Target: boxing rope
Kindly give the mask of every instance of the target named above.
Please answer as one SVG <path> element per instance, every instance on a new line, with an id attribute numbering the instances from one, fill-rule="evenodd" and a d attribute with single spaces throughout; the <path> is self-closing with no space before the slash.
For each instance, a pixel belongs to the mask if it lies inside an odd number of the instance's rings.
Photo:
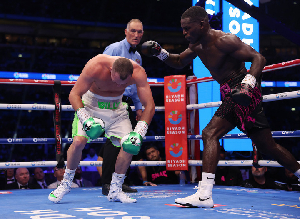
<path id="1" fill-rule="evenodd" d="M 48 111 L 55 110 L 55 105 L 47 104 L 0 104 L 0 109 L 7 110 L 44 110 Z M 291 99 L 300 97 L 300 90 L 296 91 L 265 95 L 263 97 L 263 102 L 268 102 L 287 99 Z M 191 104 L 187 105 L 187 110 L 201 109 L 205 108 L 218 107 L 221 105 L 222 101 L 218 101 L 220 102 L 211 102 L 199 104 Z M 62 105 L 61 108 L 62 111 L 74 111 L 74 110 L 71 105 Z M 164 106 L 160 106 L 162 107 L 155 107 L 155 111 L 164 111 Z M 134 106 L 131 106 L 132 110 L 136 110 Z"/>
<path id="2" fill-rule="evenodd" d="M 0 144 L 54 144 L 56 140 L 55 138 L 14 138 L 16 139 L 10 138 L 0 138 Z M 271 132 L 273 137 L 273 138 L 292 137 L 300 137 L 300 130 L 295 130 L 297 131 L 275 131 Z M 240 134 L 227 134 L 222 137 L 222 139 L 241 139 L 248 138 L 246 134 L 242 133 L 238 133 Z M 155 141 L 163 141 L 165 140 L 165 136 L 145 136 L 143 139 L 144 142 Z M 198 140 L 202 139 L 202 135 L 188 135 L 187 138 L 189 140 Z M 98 138 L 90 141 L 90 143 L 104 143 L 106 140 L 105 136 L 101 138 Z M 60 143 L 71 143 L 73 142 L 73 138 L 62 138 Z"/>
<path id="3" fill-rule="evenodd" d="M 33 85 L 54 85 L 54 81 L 48 80 L 44 80 L 24 79 L 0 79 L 0 84 L 12 84 Z M 296 66 L 300 65 L 300 59 L 297 59 L 286 62 L 284 62 L 267 66 L 265 66 L 262 72 L 267 72 L 282 69 Z M 215 80 L 211 77 L 202 77 L 204 78 L 193 79 L 187 80 L 187 85 L 192 84 L 204 82 L 213 81 Z M 77 82 L 75 81 L 61 81 L 61 85 L 64 86 L 72 86 Z M 164 86 L 164 82 L 148 82 L 150 86 Z"/>
<path id="4" fill-rule="evenodd" d="M 31 162 L 0 162 L 0 168 L 12 168 L 29 167 L 27 168 L 34 167 L 52 167 L 56 166 L 57 162 L 55 161 L 33 161 Z M 251 160 L 221 160 L 218 162 L 218 166 L 251 166 L 253 165 L 253 161 Z M 166 166 L 166 161 L 131 161 L 130 167 L 131 166 Z M 277 161 L 267 160 L 259 160 L 258 163 L 261 166 L 282 167 Z M 102 166 L 102 161 L 80 161 L 79 166 Z M 189 166 L 202 166 L 202 160 L 189 160 L 188 162 Z M 67 161 L 65 161 L 65 166 L 67 163 Z M 297 162 L 300 163 L 300 161 Z"/>
<path id="5" fill-rule="evenodd" d="M 72 143 L 73 139 L 71 138 L 61 138 L 60 130 L 61 126 L 60 115 L 61 111 L 74 111 L 71 105 L 61 105 L 60 94 L 61 86 L 73 86 L 76 81 L 59 81 L 41 80 L 19 79 L 0 79 L 0 84 L 11 84 L 34 85 L 48 85 L 53 86 L 55 104 L 0 104 L 0 109 L 13 110 L 54 110 L 55 138 L 0 138 L 0 144 L 56 144 L 56 161 L 45 161 L 23 162 L 0 162 L 0 168 L 39 167 L 51 167 L 58 166 L 63 167 L 67 162 L 63 160 L 62 143 Z M 266 102 L 300 97 L 300 90 L 296 91 L 267 95 L 263 96 L 263 102 Z M 266 66 L 262 72 L 266 72 L 300 65 L 300 59 Z M 219 161 L 218 166 L 253 166 L 253 160 L 231 160 L 229 161 Z M 300 137 L 300 130 L 294 131 L 273 131 L 272 134 L 273 138 L 292 137 Z M 166 166 L 166 161 L 132 161 L 130 166 Z M 187 110 L 207 108 L 220 106 L 222 102 L 214 102 L 199 104 L 193 104 L 187 105 Z M 255 165 L 280 167 L 281 165 L 274 161 L 267 161 L 254 159 Z M 186 81 L 187 85 L 203 82 L 213 81 L 212 77 L 203 77 L 205 78 L 192 79 Z M 102 166 L 102 161 L 81 161 L 79 165 L 82 166 Z M 239 134 L 228 134 L 221 137 L 224 139 L 228 139 L 247 138 L 246 134 L 241 133 Z M 143 141 L 165 141 L 165 136 L 145 136 Z M 202 166 L 202 160 L 189 160 L 188 162 L 189 166 Z M 188 135 L 187 140 L 198 140 L 202 139 L 202 135 Z M 92 140 L 91 143 L 104 143 L 107 138 L 97 138 L 99 139 Z M 165 82 L 147 82 L 152 86 L 163 86 Z M 155 111 L 164 111 L 164 107 L 156 107 Z"/>

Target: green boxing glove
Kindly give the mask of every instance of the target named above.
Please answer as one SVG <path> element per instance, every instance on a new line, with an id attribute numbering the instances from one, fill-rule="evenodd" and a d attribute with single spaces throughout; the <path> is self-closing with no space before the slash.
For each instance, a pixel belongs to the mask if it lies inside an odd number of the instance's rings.
<path id="1" fill-rule="evenodd" d="M 92 139 L 96 139 L 101 136 L 104 132 L 105 131 L 103 127 L 104 127 L 104 123 L 101 119 L 95 118 L 95 119 L 91 117 L 83 123 L 83 130 L 86 131 L 87 136 Z"/>
<path id="2" fill-rule="evenodd" d="M 104 132 L 105 131 L 104 127 L 105 127 L 103 120 L 98 118 L 94 118 L 83 108 L 79 108 L 77 111 L 77 115 L 79 119 L 83 126 L 83 130 L 86 132 L 87 136 L 91 139 L 96 139 L 101 136 Z"/>
<path id="3" fill-rule="evenodd" d="M 136 155 L 138 154 L 141 148 L 142 143 L 143 139 L 141 135 L 135 132 L 130 132 L 130 133 L 123 137 L 121 141 L 121 145 L 122 145 L 124 151 L 131 154 Z"/>
<path id="4" fill-rule="evenodd" d="M 146 134 L 148 127 L 147 123 L 144 121 L 139 121 L 136 126 L 134 131 L 126 135 L 122 138 L 120 143 L 123 148 L 124 151 L 131 154 L 136 155 L 139 153 L 142 144 L 143 138 Z"/>

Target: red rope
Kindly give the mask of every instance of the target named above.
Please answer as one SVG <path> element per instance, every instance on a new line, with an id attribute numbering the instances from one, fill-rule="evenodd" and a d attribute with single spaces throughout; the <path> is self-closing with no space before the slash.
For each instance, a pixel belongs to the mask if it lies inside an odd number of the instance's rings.
<path id="1" fill-rule="evenodd" d="M 32 85 L 54 85 L 54 81 L 50 80 L 45 80 L 25 79 L 1 79 L 0 77 L 0 84 L 11 84 Z M 265 72 L 277 70 L 295 66 L 300 65 L 300 59 L 295 59 L 297 60 L 291 60 L 291 61 L 274 64 L 267 66 L 264 67 L 263 72 Z M 204 77 L 202 78 L 187 80 L 187 84 L 201 83 L 202 82 L 214 81 L 215 80 L 211 77 Z M 75 81 L 61 81 L 61 85 L 64 86 L 72 86 L 77 82 Z M 165 82 L 148 82 L 150 86 L 163 86 Z"/>

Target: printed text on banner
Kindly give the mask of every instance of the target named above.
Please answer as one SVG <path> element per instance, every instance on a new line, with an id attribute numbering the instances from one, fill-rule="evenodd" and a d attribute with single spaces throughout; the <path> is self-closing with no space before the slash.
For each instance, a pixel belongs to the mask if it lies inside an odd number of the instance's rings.
<path id="1" fill-rule="evenodd" d="M 187 136 L 187 132 L 186 105 L 186 75 L 177 75 L 175 76 L 168 76 L 164 78 L 165 108 L 165 143 L 166 165 L 167 170 L 188 170 L 188 157 Z"/>

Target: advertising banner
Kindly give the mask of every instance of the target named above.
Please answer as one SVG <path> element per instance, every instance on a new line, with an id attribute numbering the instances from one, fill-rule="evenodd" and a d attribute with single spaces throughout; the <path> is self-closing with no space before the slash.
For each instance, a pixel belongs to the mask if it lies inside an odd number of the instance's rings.
<path id="1" fill-rule="evenodd" d="M 165 143 L 166 165 L 167 170 L 188 170 L 188 156 L 187 135 L 187 131 L 186 104 L 186 75 L 176 75 L 174 76 L 168 76 L 164 78 L 165 108 Z"/>

